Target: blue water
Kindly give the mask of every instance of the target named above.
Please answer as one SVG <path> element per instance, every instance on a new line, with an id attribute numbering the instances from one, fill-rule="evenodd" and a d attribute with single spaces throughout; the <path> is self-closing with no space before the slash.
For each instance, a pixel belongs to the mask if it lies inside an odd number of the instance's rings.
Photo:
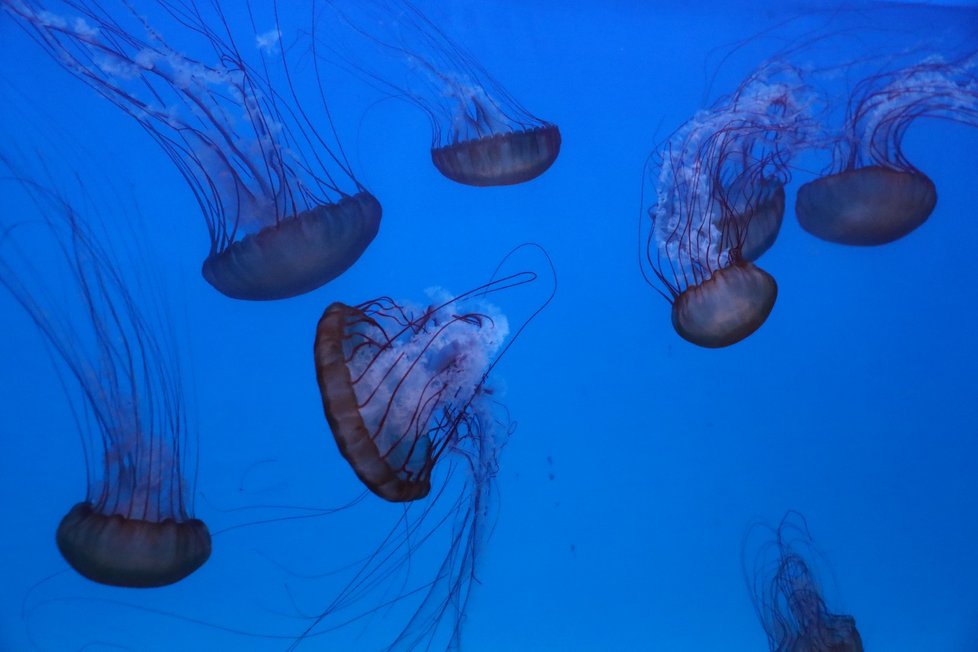
<path id="1" fill-rule="evenodd" d="M 668 304 L 644 283 L 637 264 L 642 168 L 653 147 L 698 110 L 733 88 L 754 66 L 817 26 L 839 37 L 813 50 L 812 59 L 840 62 L 885 48 L 919 47 L 922 38 L 978 43 L 978 8 L 933 6 L 851 7 L 834 23 L 807 6 L 620 2 L 465 2 L 421 4 L 532 112 L 560 126 L 564 147 L 552 169 L 527 185 L 485 189 L 453 185 L 430 165 L 426 117 L 408 103 L 383 99 L 353 78 L 328 89 L 357 177 L 385 206 L 380 235 L 350 272 L 315 292 L 283 302 L 253 303 L 225 299 L 202 281 L 199 269 L 209 243 L 198 207 L 172 164 L 137 126 L 50 60 L 8 17 L 0 15 L 0 144 L 39 171 L 38 157 L 58 172 L 72 170 L 108 203 L 124 264 L 150 268 L 151 287 L 164 290 L 200 450 L 195 512 L 216 533 L 211 561 L 182 583 L 146 592 L 95 585 L 70 571 L 54 545 L 54 528 L 86 486 L 77 427 L 37 330 L 9 296 L 1 296 L 0 379 L 0 650 L 282 650 L 330 602 L 344 574 L 328 574 L 368 556 L 401 510 L 371 497 L 328 517 L 257 523 L 299 513 L 295 506 L 336 507 L 357 498 L 362 487 L 338 454 L 323 415 L 310 352 L 316 321 L 330 301 L 353 303 L 384 295 L 421 302 L 432 285 L 459 292 L 483 283 L 511 247 L 530 240 L 546 247 L 558 272 L 558 293 L 495 367 L 493 383 L 517 427 L 501 454 L 492 533 L 483 546 L 461 638 L 465 650 L 757 651 L 767 647 L 743 578 L 740 552 L 751 522 L 776 523 L 789 508 L 804 513 L 821 555 L 815 563 L 831 610 L 854 615 L 867 651 L 974 652 L 978 649 L 978 373 L 975 191 L 978 128 L 946 121 L 921 120 L 908 131 L 904 151 L 937 185 L 940 202 L 926 225 L 884 248 L 848 248 L 819 241 L 799 229 L 792 210 L 794 192 L 824 166 L 825 159 L 803 160 L 794 172 L 782 234 L 762 265 L 778 279 L 779 298 L 771 317 L 755 335 L 726 350 L 697 349 L 673 333 Z M 384 606 L 405 588 L 394 576 L 355 607 L 366 617 L 303 642 L 302 650 L 374 650 L 398 631 L 404 609 Z M 549 291 L 542 277 L 536 295 L 515 297 L 507 309 L 524 318 Z M 415 573 L 436 567 L 440 557 L 426 548 L 411 562 Z M 24 204 L 3 202 L 4 221 L 30 220 Z M 38 249 L 33 263 L 42 272 L 57 261 L 55 250 Z"/>

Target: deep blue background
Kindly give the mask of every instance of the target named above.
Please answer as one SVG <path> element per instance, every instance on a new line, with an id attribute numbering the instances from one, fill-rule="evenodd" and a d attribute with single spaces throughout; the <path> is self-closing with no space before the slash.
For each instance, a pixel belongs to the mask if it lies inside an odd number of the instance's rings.
<path id="1" fill-rule="evenodd" d="M 485 550 L 466 624 L 465 650 L 763 650 L 766 644 L 741 576 L 740 549 L 749 522 L 776 522 L 787 508 L 803 511 L 825 559 L 820 569 L 830 607 L 855 616 L 868 651 L 978 651 L 978 404 L 976 160 L 978 129 L 923 120 L 908 133 L 905 152 L 938 185 L 939 203 L 930 221 L 910 236 L 885 248 L 851 249 L 816 241 L 795 223 L 790 198 L 811 172 L 795 173 L 782 235 L 761 265 L 777 278 L 781 294 L 771 318 L 755 336 L 727 350 L 698 350 L 674 335 L 667 304 L 642 282 L 636 256 L 642 165 L 655 143 L 804 28 L 822 21 L 781 3 L 654 8 L 645 3 L 470 2 L 430 7 L 430 15 L 463 42 L 532 112 L 560 125 L 565 147 L 553 168 L 533 183 L 502 189 L 470 189 L 447 182 L 430 166 L 426 118 L 405 102 L 380 102 L 353 83 L 330 91 L 357 174 L 385 206 L 381 233 L 354 269 L 323 289 L 289 301 L 255 305 L 218 296 L 198 275 L 208 239 L 196 205 L 172 165 L 136 126 L 47 59 L 6 16 L 0 16 L 0 136 L 53 157 L 69 151 L 78 172 L 106 177 L 138 201 L 144 215 L 132 219 L 171 297 L 201 444 L 197 512 L 215 531 L 269 514 L 223 510 L 256 504 L 337 505 L 358 494 L 357 481 L 339 458 L 322 415 L 310 354 L 314 325 L 325 305 L 337 299 L 353 303 L 382 294 L 420 301 L 433 284 L 460 292 L 483 281 L 513 244 L 533 240 L 547 247 L 559 272 L 559 295 L 495 370 L 505 401 L 519 427 L 501 456 L 497 528 Z M 78 436 L 39 337 L 9 297 L 2 296 L 0 361 L 0 649 L 275 650 L 286 642 L 243 636 L 103 600 L 157 609 L 248 632 L 295 634 L 303 624 L 281 613 L 321 610 L 331 595 L 331 578 L 299 579 L 293 573 L 320 574 L 349 559 L 331 556 L 337 545 L 367 553 L 391 506 L 363 504 L 334 518 L 243 528 L 215 537 L 213 559 L 185 582 L 150 593 L 95 586 L 68 571 L 53 543 L 55 524 L 84 491 Z M 975 9 L 882 9 L 857 23 L 878 28 L 833 41 L 819 56 L 856 57 L 871 41 L 910 45 L 907 34 L 976 33 Z M 364 642 L 348 631 L 309 642 L 303 649 L 359 650 Z M 718 49 L 789 20 L 720 65 Z M 3 200 L 4 220 L 18 209 Z"/>

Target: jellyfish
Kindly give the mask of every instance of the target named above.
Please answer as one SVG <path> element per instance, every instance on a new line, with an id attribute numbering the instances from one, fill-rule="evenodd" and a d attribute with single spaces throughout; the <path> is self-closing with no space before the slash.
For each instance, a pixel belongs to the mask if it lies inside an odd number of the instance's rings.
<path id="1" fill-rule="evenodd" d="M 733 95 L 696 114 L 669 138 L 653 161 L 656 173 L 652 180 L 656 202 L 647 211 L 651 224 L 644 253 L 655 280 L 645 277 L 672 305 L 672 323 L 679 336 L 707 349 L 729 346 L 751 335 L 764 323 L 773 308 L 778 293 L 775 278 L 753 263 L 775 243 L 784 215 L 784 186 L 790 178 L 789 160 L 818 130 L 812 115 L 813 94 L 797 72 L 787 66 L 770 63 L 760 68 L 745 80 Z"/>
<path id="2" fill-rule="evenodd" d="M 342 0 L 324 0 L 323 5 L 330 13 L 319 20 L 330 28 L 319 42 L 323 49 L 361 73 L 370 81 L 399 97 L 406 98 L 427 114 L 432 126 L 431 160 L 442 175 L 461 184 L 484 187 L 520 184 L 538 177 L 551 167 L 560 152 L 561 136 L 558 126 L 532 115 L 475 59 L 408 0 L 365 0 L 346 5 Z M 403 82 L 392 81 L 389 73 L 372 70 L 365 63 L 377 50 L 394 58 L 397 66 L 406 66 L 410 78 Z M 340 48 L 332 45 L 341 26 L 346 26 L 354 40 Z M 368 52 L 362 56 L 350 54 L 364 49 Z"/>
<path id="3" fill-rule="evenodd" d="M 136 121 L 162 147 L 192 191 L 203 214 L 210 238 L 210 250 L 202 265 L 202 275 L 209 284 L 230 298 L 249 300 L 283 299 L 310 292 L 341 275 L 359 259 L 378 232 L 382 212 L 379 202 L 355 179 L 324 99 L 319 105 L 297 95 L 300 79 L 293 73 L 276 14 L 269 32 L 251 34 L 240 46 L 219 3 L 209 3 L 211 15 L 192 2 L 159 2 L 167 27 L 156 26 L 129 4 L 112 14 L 104 4 L 77 0 L 43 3 L 27 0 L 0 0 L 1 4 L 54 60 Z M 203 50 L 199 58 L 181 52 L 163 37 L 166 28 L 183 38 L 196 38 Z M 320 86 L 316 98 L 326 98 Z"/>
<path id="4" fill-rule="evenodd" d="M 464 294 L 452 296 L 441 290 L 434 291 L 426 308 L 383 297 L 354 306 L 336 302 L 327 307 L 318 324 L 314 347 L 315 367 L 325 415 L 340 452 L 363 486 L 385 501 L 405 505 L 405 524 L 396 526 L 411 533 L 401 539 L 392 535 L 334 604 L 342 604 L 368 584 L 394 575 L 417 553 L 411 541 L 428 542 L 433 528 L 449 523 L 448 550 L 433 578 L 420 581 L 423 596 L 390 649 L 433 649 L 437 638 L 456 650 L 479 553 L 488 532 L 499 452 L 512 431 L 488 379 L 492 369 L 523 328 L 551 299 L 553 295 L 513 332 L 506 316 L 487 300 L 492 294 L 533 283 L 537 273 L 521 272 L 496 279 Z M 295 644 L 308 636 L 335 610 L 324 611 Z M 453 474 L 460 491 L 452 501 L 449 479 Z M 448 503 L 443 515 L 434 516 L 433 510 Z M 442 470 L 437 482 L 432 480 L 437 468 Z M 400 552 L 408 545 L 411 553 Z"/>
<path id="5" fill-rule="evenodd" d="M 76 309 L 72 312 L 50 300 L 54 283 L 45 281 L 32 265 L 37 251 L 22 249 L 14 235 L 27 228 L 27 222 L 5 228 L 0 257 L 0 283 L 25 311 L 63 366 L 59 371 L 62 388 L 78 385 L 83 410 L 89 416 L 87 427 L 79 418 L 87 475 L 85 499 L 71 507 L 56 529 L 56 544 L 65 561 L 82 576 L 105 585 L 138 588 L 160 587 L 178 582 L 196 571 L 211 555 L 211 538 L 206 524 L 193 516 L 193 458 L 182 386 L 171 343 L 158 334 L 166 330 L 148 316 L 165 314 L 158 305 L 153 312 L 139 310 L 119 268 L 108 250 L 64 197 L 25 177 L 14 177 L 52 235 L 72 282 L 63 289 Z"/>
<path id="6" fill-rule="evenodd" d="M 720 222 L 721 249 L 739 249 L 741 259 L 752 262 L 757 260 L 772 247 L 778 236 L 783 220 L 785 205 L 784 182 L 774 177 L 756 179 L 741 175 L 720 189 L 717 200 L 725 205 L 721 210 L 732 218 Z"/>
<path id="7" fill-rule="evenodd" d="M 923 224 L 931 214 L 937 202 L 936 187 L 932 180 L 908 161 L 901 149 L 905 133 L 914 121 L 924 117 L 940 118 L 978 127 L 978 78 L 975 73 L 978 57 L 978 52 L 960 61 L 948 62 L 935 55 L 915 65 L 869 77 L 857 84 L 850 100 L 844 127 L 835 150 L 831 172 L 802 186 L 797 195 L 796 214 L 802 228 L 819 238 L 833 243 L 863 246 L 882 245 L 902 238 Z"/>
<path id="8" fill-rule="evenodd" d="M 425 310 L 417 317 L 409 316 L 405 308 L 385 298 L 352 307 L 339 302 L 329 305 L 318 324 L 315 348 L 317 375 L 327 421 L 342 455 L 368 489 L 385 500 L 394 502 L 415 501 L 429 495 L 430 475 L 439 457 L 465 437 L 471 428 L 470 420 L 485 398 L 484 373 L 508 332 L 506 317 L 456 310 L 457 299 Z"/>
<path id="9" fill-rule="evenodd" d="M 804 517 L 795 512 L 788 512 L 774 532 L 775 540 L 766 542 L 759 551 L 752 571 L 748 572 L 745 564 L 745 578 L 751 591 L 752 601 L 766 633 L 770 652 L 862 652 L 863 646 L 853 616 L 830 613 L 825 603 L 820 586 L 802 552 L 813 545 Z"/>

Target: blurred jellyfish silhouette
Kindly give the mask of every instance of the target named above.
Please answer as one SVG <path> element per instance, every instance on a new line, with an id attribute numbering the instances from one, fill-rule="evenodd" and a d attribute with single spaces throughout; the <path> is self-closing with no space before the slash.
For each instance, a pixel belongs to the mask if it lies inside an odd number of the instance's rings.
<path id="1" fill-rule="evenodd" d="M 323 33 L 317 40 L 322 52 L 346 63 L 376 85 L 415 104 L 428 115 L 432 127 L 431 158 L 436 168 L 447 178 L 470 186 L 495 186 L 519 184 L 536 178 L 550 168 L 559 154 L 561 137 L 558 127 L 531 114 L 475 59 L 408 0 L 321 0 L 318 4 L 321 9 L 317 24 Z M 393 61 L 398 71 L 372 69 L 368 63 L 378 54 Z M 404 81 L 396 81 L 400 73 L 409 74 Z M 346 39 L 339 46 L 336 39 Z"/>
<path id="2" fill-rule="evenodd" d="M 158 320 L 164 313 L 159 305 L 144 313 L 136 305 L 125 275 L 84 220 L 61 195 L 22 177 L 11 176 L 5 182 L 9 207 L 17 187 L 24 192 L 55 244 L 55 253 L 63 258 L 67 278 L 44 280 L 54 269 L 46 267 L 43 274 L 31 264 L 37 259 L 36 247 L 28 253 L 16 236 L 31 228 L 27 219 L 5 229 L 0 254 L 0 281 L 29 316 L 64 369 L 58 368 L 63 389 L 75 385 L 81 390 L 81 409 L 72 405 L 82 441 L 87 474 L 86 498 L 71 508 L 58 527 L 56 541 L 63 558 L 79 573 L 94 582 L 121 587 L 158 587 L 178 582 L 198 569 L 211 555 L 211 538 L 205 523 L 193 517 L 194 454 L 190 443 L 182 385 L 172 344 L 159 335 L 167 329 Z M 60 288 L 65 298 L 57 302 L 55 288 Z"/>
<path id="3" fill-rule="evenodd" d="M 270 19 L 271 30 L 259 34 L 253 29 L 240 43 L 231 31 L 235 16 L 228 17 L 217 2 L 205 4 L 205 11 L 192 0 L 156 3 L 168 28 L 182 40 L 195 40 L 204 53 L 199 59 L 183 53 L 162 35 L 164 31 L 127 3 L 116 3 L 114 12 L 106 4 L 74 0 L 39 2 L 31 0 L 0 0 L 1 4 L 57 62 L 135 120 L 159 144 L 191 188 L 204 215 L 210 237 L 210 250 L 201 270 L 206 281 L 228 297 L 251 300 L 283 299 L 312 291 L 340 275 L 356 262 L 379 231 L 381 205 L 355 178 L 339 140 L 317 75 L 315 101 L 303 101 L 295 91 L 300 85 L 287 58 L 277 15 Z M 253 22 L 259 19 L 249 4 L 247 14 Z"/>
<path id="4" fill-rule="evenodd" d="M 763 528 L 763 532 L 773 534 L 773 541 L 767 540 L 758 548 L 751 567 L 747 566 L 747 551 L 750 535 L 745 543 L 744 572 L 755 610 L 766 633 L 770 652 L 862 652 L 863 645 L 853 617 L 831 613 L 825 603 L 822 590 L 812 569 L 812 560 L 816 555 L 806 521 L 799 513 L 791 511 L 784 516 L 777 529 Z"/>
<path id="5" fill-rule="evenodd" d="M 646 174 L 655 200 L 647 210 L 651 223 L 643 253 L 654 278 L 645 277 L 672 305 L 672 323 L 677 333 L 690 342 L 708 348 L 726 347 L 747 337 L 762 325 L 774 306 L 778 289 L 773 277 L 753 263 L 774 244 L 782 222 L 785 202 L 784 185 L 790 179 L 789 162 L 794 155 L 819 134 L 813 115 L 814 94 L 797 71 L 786 65 L 766 64 L 744 80 L 734 94 L 701 111 L 679 128 L 650 159 Z"/>
<path id="6" fill-rule="evenodd" d="M 433 540 L 433 532 L 447 525 L 447 548 L 435 576 L 422 578 L 417 588 L 409 587 L 400 600 L 420 592 L 422 597 L 389 649 L 436 649 L 442 641 L 447 648 L 457 649 L 480 550 L 491 529 L 491 506 L 499 454 L 513 428 L 488 383 L 488 375 L 520 332 L 551 300 L 553 293 L 512 333 L 506 316 L 487 299 L 495 294 L 534 284 L 537 273 L 525 271 L 497 278 L 462 295 L 450 296 L 443 290 L 429 291 L 432 302 L 426 309 L 383 297 L 355 306 L 335 302 L 326 309 L 317 328 L 314 350 L 317 376 L 325 414 L 340 451 L 364 486 L 386 501 L 405 504 L 404 518 L 332 606 L 318 617 L 294 645 L 311 635 L 351 595 L 364 591 L 364 586 L 398 575 L 404 565 L 420 563 L 417 546 Z M 460 493 L 452 500 L 449 480 L 453 477 Z M 432 473 L 442 469 L 433 492 Z"/>
<path id="7" fill-rule="evenodd" d="M 885 244 L 904 237 L 926 221 L 937 203 L 935 183 L 906 159 L 901 147 L 907 130 L 918 118 L 940 118 L 978 127 L 978 52 L 958 61 L 951 62 L 932 56 L 915 65 L 869 77 L 857 84 L 850 100 L 843 130 L 838 139 L 830 173 L 800 187 L 796 202 L 796 212 L 800 225 L 808 232 L 824 240 L 842 244 L 870 246 Z"/>

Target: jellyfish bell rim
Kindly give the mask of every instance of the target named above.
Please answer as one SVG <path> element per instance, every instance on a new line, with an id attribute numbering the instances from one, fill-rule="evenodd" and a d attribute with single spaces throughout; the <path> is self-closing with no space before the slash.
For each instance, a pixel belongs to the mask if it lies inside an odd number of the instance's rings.
<path id="1" fill-rule="evenodd" d="M 887 244 L 905 237 L 925 223 L 938 203 L 936 187 L 932 180 L 920 171 L 896 169 L 877 165 L 870 165 L 826 175 L 802 185 L 798 190 L 795 206 L 795 213 L 800 226 L 811 235 L 832 243 L 856 246 L 877 246 Z"/>
<path id="2" fill-rule="evenodd" d="M 210 285 L 229 298 L 256 301 L 280 300 L 298 296 L 317 289 L 346 272 L 362 255 L 378 233 L 382 215 L 382 207 L 376 198 L 367 191 L 361 191 L 333 203 L 322 204 L 279 221 L 233 242 L 221 251 L 211 253 L 202 264 L 202 275 Z"/>
<path id="3" fill-rule="evenodd" d="M 326 308 L 317 326 L 314 348 L 317 381 L 319 385 L 325 416 L 341 454 L 363 484 L 374 494 L 390 502 L 408 502 L 425 498 L 430 492 L 430 479 L 426 471 L 416 480 L 407 480 L 397 477 L 395 471 L 387 464 L 369 433 L 360 412 L 351 374 L 342 349 L 346 323 L 350 316 L 376 323 L 363 311 L 340 302 L 334 302 Z"/>
<path id="4" fill-rule="evenodd" d="M 750 262 L 742 260 L 717 271 L 708 279 L 699 284 L 688 287 L 674 298 L 672 309 L 672 323 L 675 330 L 682 338 L 698 346 L 714 349 L 730 346 L 747 338 L 761 327 L 772 311 L 777 297 L 777 284 L 773 276 Z"/>
<path id="5" fill-rule="evenodd" d="M 210 533 L 205 523 L 197 518 L 180 521 L 169 518 L 157 522 L 130 518 L 117 514 L 106 515 L 99 512 L 88 502 L 83 501 L 73 506 L 60 522 L 56 534 L 56 543 L 63 558 L 76 572 L 90 580 L 105 585 L 129 588 L 156 588 L 173 584 L 186 578 L 202 566 L 210 557 L 212 546 Z"/>
<path id="6" fill-rule="evenodd" d="M 431 149 L 432 162 L 443 176 L 464 185 L 482 187 L 515 185 L 535 179 L 548 170 L 559 156 L 562 139 L 558 126 L 547 123 L 540 126 L 519 130 L 496 133 L 478 138 L 463 140 Z M 520 165 L 506 165 L 515 161 Z"/>

